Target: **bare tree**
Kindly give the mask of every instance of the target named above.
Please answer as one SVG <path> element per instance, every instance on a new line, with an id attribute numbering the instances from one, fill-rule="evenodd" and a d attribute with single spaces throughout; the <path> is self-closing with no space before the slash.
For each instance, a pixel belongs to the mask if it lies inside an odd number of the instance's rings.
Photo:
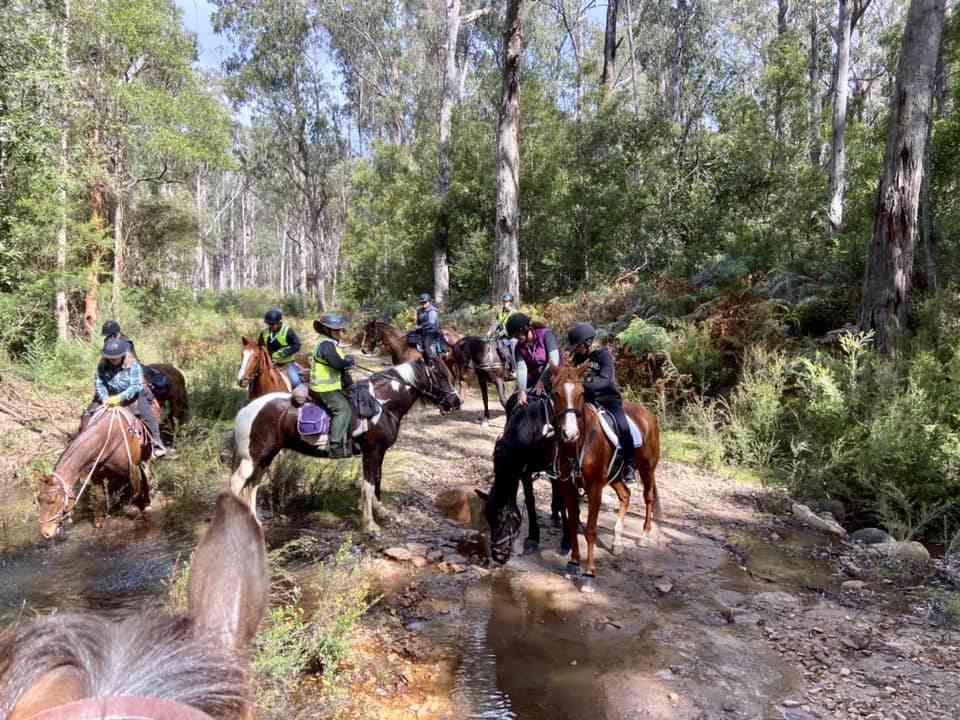
<path id="1" fill-rule="evenodd" d="M 811 2 L 809 27 L 810 37 L 809 76 L 809 155 L 811 166 L 816 167 L 820 165 L 821 148 L 820 131 L 820 124 L 822 112 L 822 104 L 820 82 L 820 46 L 819 7 L 818 0 L 814 0 Z"/>
<path id="2" fill-rule="evenodd" d="M 908 13 L 898 67 L 896 89 L 891 99 L 889 129 L 882 176 L 879 184 L 878 199 L 870 254 L 866 268 L 860 323 L 862 329 L 873 329 L 876 333 L 877 347 L 885 354 L 895 354 L 897 338 L 904 332 L 910 300 L 915 248 L 918 231 L 918 204 L 922 180 L 938 53 L 944 24 L 945 0 L 912 0 Z"/>
<path id="3" fill-rule="evenodd" d="M 519 148 L 520 101 L 520 64 L 523 45 L 523 26 L 524 0 L 508 0 L 503 38 L 502 63 L 502 91 L 498 122 L 496 250 L 493 290 L 495 298 L 507 291 L 514 293 L 519 302 Z"/>

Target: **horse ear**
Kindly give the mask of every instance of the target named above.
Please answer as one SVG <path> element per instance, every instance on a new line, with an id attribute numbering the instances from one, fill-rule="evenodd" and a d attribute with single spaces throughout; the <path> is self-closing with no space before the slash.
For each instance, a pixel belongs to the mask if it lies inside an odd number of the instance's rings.
<path id="1" fill-rule="evenodd" d="M 475 489 L 475 491 L 478 497 L 480 497 L 486 503 L 489 499 L 489 494 L 479 489 Z"/>
<path id="2" fill-rule="evenodd" d="M 242 339 L 242 345 L 245 347 L 250 345 L 251 344 L 247 337 L 243 336 L 242 335 L 241 341 Z"/>
<path id="3" fill-rule="evenodd" d="M 263 531 L 248 506 L 235 495 L 225 491 L 218 496 L 213 520 L 195 553 L 191 569 L 188 592 L 189 602 L 189 614 L 197 631 L 215 636 L 223 646 L 239 649 L 245 648 L 253 638 L 267 606 L 270 583 Z"/>

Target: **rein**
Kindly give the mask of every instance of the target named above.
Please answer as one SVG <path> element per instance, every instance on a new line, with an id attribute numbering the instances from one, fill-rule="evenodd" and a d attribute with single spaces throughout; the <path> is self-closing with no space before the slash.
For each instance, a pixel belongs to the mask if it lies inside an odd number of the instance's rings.
<path id="1" fill-rule="evenodd" d="M 72 513 L 72 509 L 68 509 L 72 499 L 75 508 L 91 480 L 109 444 L 114 422 L 118 416 L 123 418 L 123 412 L 118 408 L 101 406 L 94 414 L 91 420 L 92 424 L 105 413 L 110 413 L 110 420 L 106 439 L 91 467 L 90 471 L 84 480 L 79 493 L 74 497 L 66 480 L 54 470 L 51 475 L 60 482 L 63 492 L 63 506 L 60 511 L 48 518 L 41 520 L 42 524 L 56 520 L 63 520 Z M 124 442 L 127 453 L 128 467 L 132 468 L 133 464 L 129 442 Z"/>
<path id="2" fill-rule="evenodd" d="M 371 380 L 378 374 L 385 376 L 392 370 L 394 374 L 389 376 L 390 380 L 397 380 L 403 385 L 415 389 L 426 397 L 436 402 L 443 400 L 443 396 L 429 389 L 423 389 L 414 384 L 407 381 L 391 368 L 379 371 L 355 364 L 352 369 L 356 369 L 367 373 L 371 375 Z M 433 383 L 432 371 L 429 367 L 425 365 L 428 380 Z"/>

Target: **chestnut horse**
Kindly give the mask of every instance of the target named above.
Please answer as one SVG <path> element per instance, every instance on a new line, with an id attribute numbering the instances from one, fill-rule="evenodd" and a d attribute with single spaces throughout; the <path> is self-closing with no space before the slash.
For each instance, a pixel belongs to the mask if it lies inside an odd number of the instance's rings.
<path id="1" fill-rule="evenodd" d="M 361 487 L 362 530 L 375 533 L 380 530 L 373 516 L 374 509 L 385 516 L 386 512 L 380 502 L 383 455 L 397 440 L 402 419 L 418 398 L 426 398 L 446 413 L 460 406 L 460 400 L 450 384 L 448 372 L 441 363 L 428 363 L 424 360 L 415 360 L 375 374 L 354 386 L 366 385 L 381 409 L 368 423 L 367 431 L 359 435 L 355 430 L 350 439 L 361 450 L 364 476 Z M 235 423 L 235 449 L 234 471 L 228 486 L 255 510 L 257 488 L 262 476 L 281 450 L 288 449 L 310 456 L 325 458 L 329 456 L 327 446 L 318 447 L 305 442 L 298 432 L 298 409 L 292 405 L 290 393 L 271 393 L 248 404 L 238 413 Z"/>
<path id="2" fill-rule="evenodd" d="M 291 386 L 285 370 L 274 365 L 269 352 L 266 346 L 242 337 L 242 354 L 237 377 L 238 386 L 248 388 L 248 400 L 253 400 L 266 394 L 274 392 L 291 392 Z"/>
<path id="3" fill-rule="evenodd" d="M 92 416 L 85 416 L 81 431 L 69 444 L 59 458 L 52 473 L 40 478 L 38 496 L 38 516 L 41 534 L 46 538 L 52 538 L 59 533 L 64 520 L 70 516 L 88 485 L 93 485 L 95 527 L 102 527 L 106 515 L 110 480 L 131 486 L 132 492 L 131 502 L 143 512 L 150 503 L 149 488 L 150 473 L 148 463 L 152 451 L 149 442 L 149 434 L 141 421 L 126 408 L 101 406 Z"/>
<path id="4" fill-rule="evenodd" d="M 554 373 L 552 391 L 560 448 L 559 466 L 560 484 L 567 510 L 567 520 L 572 542 L 572 555 L 567 567 L 567 577 L 580 576 L 578 485 L 582 488 L 588 500 L 588 514 L 585 535 L 587 543 L 587 561 L 581 588 L 585 592 L 593 592 L 596 572 L 594 553 L 597 535 L 597 525 L 603 491 L 609 480 L 608 474 L 615 450 L 603 431 L 596 407 L 585 402 L 583 378 L 590 366 L 584 365 L 579 368 L 562 367 Z M 636 468 L 643 482 L 645 506 L 644 533 L 650 534 L 654 514 L 660 517 L 655 472 L 661 453 L 657 418 L 640 404 L 623 402 L 624 412 L 635 422 L 643 437 L 643 442 L 635 451 Z M 618 553 L 622 546 L 623 521 L 629 507 L 631 492 L 619 478 L 611 483 L 619 499 L 619 510 L 614 529 L 613 553 Z"/>
<path id="5" fill-rule="evenodd" d="M 361 338 L 360 347 L 361 353 L 368 355 L 372 354 L 378 346 L 384 347 L 390 355 L 392 364 L 396 365 L 418 359 L 422 357 L 421 353 L 414 347 L 408 344 L 406 332 L 395 327 L 383 320 L 375 319 L 368 322 L 364 327 Z M 456 344 L 464 337 L 454 329 L 442 328 L 441 333 L 451 351 L 443 360 L 454 382 L 459 384 L 461 392 L 463 375 L 459 363 L 454 358 Z"/>
<path id="6" fill-rule="evenodd" d="M 174 616 L 152 610 L 121 619 L 91 614 L 57 614 L 15 624 L 0 634 L 0 718 L 11 720 L 72 720 L 110 717 L 197 720 L 251 718 L 253 703 L 249 687 L 247 651 L 267 606 L 270 586 L 263 532 L 244 503 L 227 492 L 219 495 L 211 524 L 197 549 L 190 568 L 187 615 Z"/>

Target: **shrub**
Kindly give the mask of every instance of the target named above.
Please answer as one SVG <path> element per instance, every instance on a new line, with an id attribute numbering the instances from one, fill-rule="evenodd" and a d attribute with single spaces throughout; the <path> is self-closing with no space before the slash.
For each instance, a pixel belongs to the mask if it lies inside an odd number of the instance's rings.
<path id="1" fill-rule="evenodd" d="M 720 385 L 727 376 L 724 355 L 714 344 L 709 329 L 706 325 L 689 322 L 680 322 L 672 335 L 673 345 L 670 356 L 679 373 L 692 375 L 695 385 L 703 392 Z"/>
<path id="2" fill-rule="evenodd" d="M 648 322 L 640 318 L 634 318 L 626 329 L 617 335 L 617 339 L 625 346 L 629 348 L 633 354 L 638 356 L 645 353 L 658 352 L 669 354 L 673 346 L 673 341 L 665 328 Z"/>

